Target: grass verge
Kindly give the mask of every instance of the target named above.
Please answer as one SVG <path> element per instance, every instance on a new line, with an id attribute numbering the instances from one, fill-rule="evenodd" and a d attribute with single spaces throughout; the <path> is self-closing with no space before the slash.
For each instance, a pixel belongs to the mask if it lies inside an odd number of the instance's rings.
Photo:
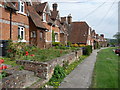
<path id="1" fill-rule="evenodd" d="M 97 60 L 95 65 L 93 78 L 91 88 L 118 88 L 118 58 L 120 58 L 120 57 L 117 56 L 113 51 L 114 48 L 106 48 L 108 49 L 104 49 L 99 52 L 97 56 Z"/>

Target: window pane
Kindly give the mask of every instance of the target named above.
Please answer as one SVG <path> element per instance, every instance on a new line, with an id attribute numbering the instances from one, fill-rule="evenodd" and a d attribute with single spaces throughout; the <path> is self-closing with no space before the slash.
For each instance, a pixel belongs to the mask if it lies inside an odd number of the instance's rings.
<path id="1" fill-rule="evenodd" d="M 25 32 L 21 31 L 21 39 L 23 39 L 24 35 L 24 33 Z"/>
<path id="2" fill-rule="evenodd" d="M 41 31 L 40 33 L 40 39 L 44 38 L 43 37 L 43 33 Z"/>
<path id="3" fill-rule="evenodd" d="M 59 34 L 55 33 L 55 41 L 58 41 L 58 35 Z"/>
<path id="4" fill-rule="evenodd" d="M 21 6 L 21 12 L 23 12 L 23 8 L 25 7 Z"/>
<path id="5" fill-rule="evenodd" d="M 18 4 L 18 9 L 20 12 L 20 1 Z"/>
<path id="6" fill-rule="evenodd" d="M 20 28 L 18 26 L 18 39 L 20 39 Z"/>

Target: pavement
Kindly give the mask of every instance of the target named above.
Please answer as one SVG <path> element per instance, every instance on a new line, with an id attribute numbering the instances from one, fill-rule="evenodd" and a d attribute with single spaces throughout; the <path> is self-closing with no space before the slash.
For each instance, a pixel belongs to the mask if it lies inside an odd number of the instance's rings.
<path id="1" fill-rule="evenodd" d="M 94 50 L 90 56 L 88 57 L 80 64 L 65 78 L 59 87 L 60 88 L 89 88 L 91 84 L 93 71 L 94 70 L 94 66 L 96 61 L 97 52 L 101 50 Z"/>

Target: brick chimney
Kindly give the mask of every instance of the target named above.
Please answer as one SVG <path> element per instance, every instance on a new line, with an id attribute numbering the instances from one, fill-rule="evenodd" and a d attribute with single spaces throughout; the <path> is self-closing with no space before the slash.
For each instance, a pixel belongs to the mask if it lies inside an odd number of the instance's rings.
<path id="1" fill-rule="evenodd" d="M 104 34 L 99 35 L 104 38 Z"/>
<path id="2" fill-rule="evenodd" d="M 61 21 L 62 23 L 66 22 L 66 17 L 61 17 Z"/>
<path id="3" fill-rule="evenodd" d="M 96 38 L 98 39 L 99 38 L 99 34 L 96 34 Z"/>
<path id="4" fill-rule="evenodd" d="M 53 11 L 57 11 L 57 7 L 58 7 L 57 3 L 55 3 L 51 6 L 53 6 Z"/>
<path id="5" fill-rule="evenodd" d="M 72 17 L 70 13 L 67 18 L 68 24 L 71 24 L 72 22 Z"/>

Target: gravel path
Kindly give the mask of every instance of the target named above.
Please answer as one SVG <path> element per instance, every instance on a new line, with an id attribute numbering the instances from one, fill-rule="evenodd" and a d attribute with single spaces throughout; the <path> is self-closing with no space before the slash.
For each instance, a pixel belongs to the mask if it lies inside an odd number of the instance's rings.
<path id="1" fill-rule="evenodd" d="M 62 85 L 58 87 L 61 88 L 89 88 L 89 87 L 91 84 L 92 77 L 92 73 L 94 69 L 94 66 L 96 61 L 96 57 L 97 53 L 99 50 L 94 50 L 92 54 L 88 57 L 79 65 L 65 78 L 61 84 Z"/>

